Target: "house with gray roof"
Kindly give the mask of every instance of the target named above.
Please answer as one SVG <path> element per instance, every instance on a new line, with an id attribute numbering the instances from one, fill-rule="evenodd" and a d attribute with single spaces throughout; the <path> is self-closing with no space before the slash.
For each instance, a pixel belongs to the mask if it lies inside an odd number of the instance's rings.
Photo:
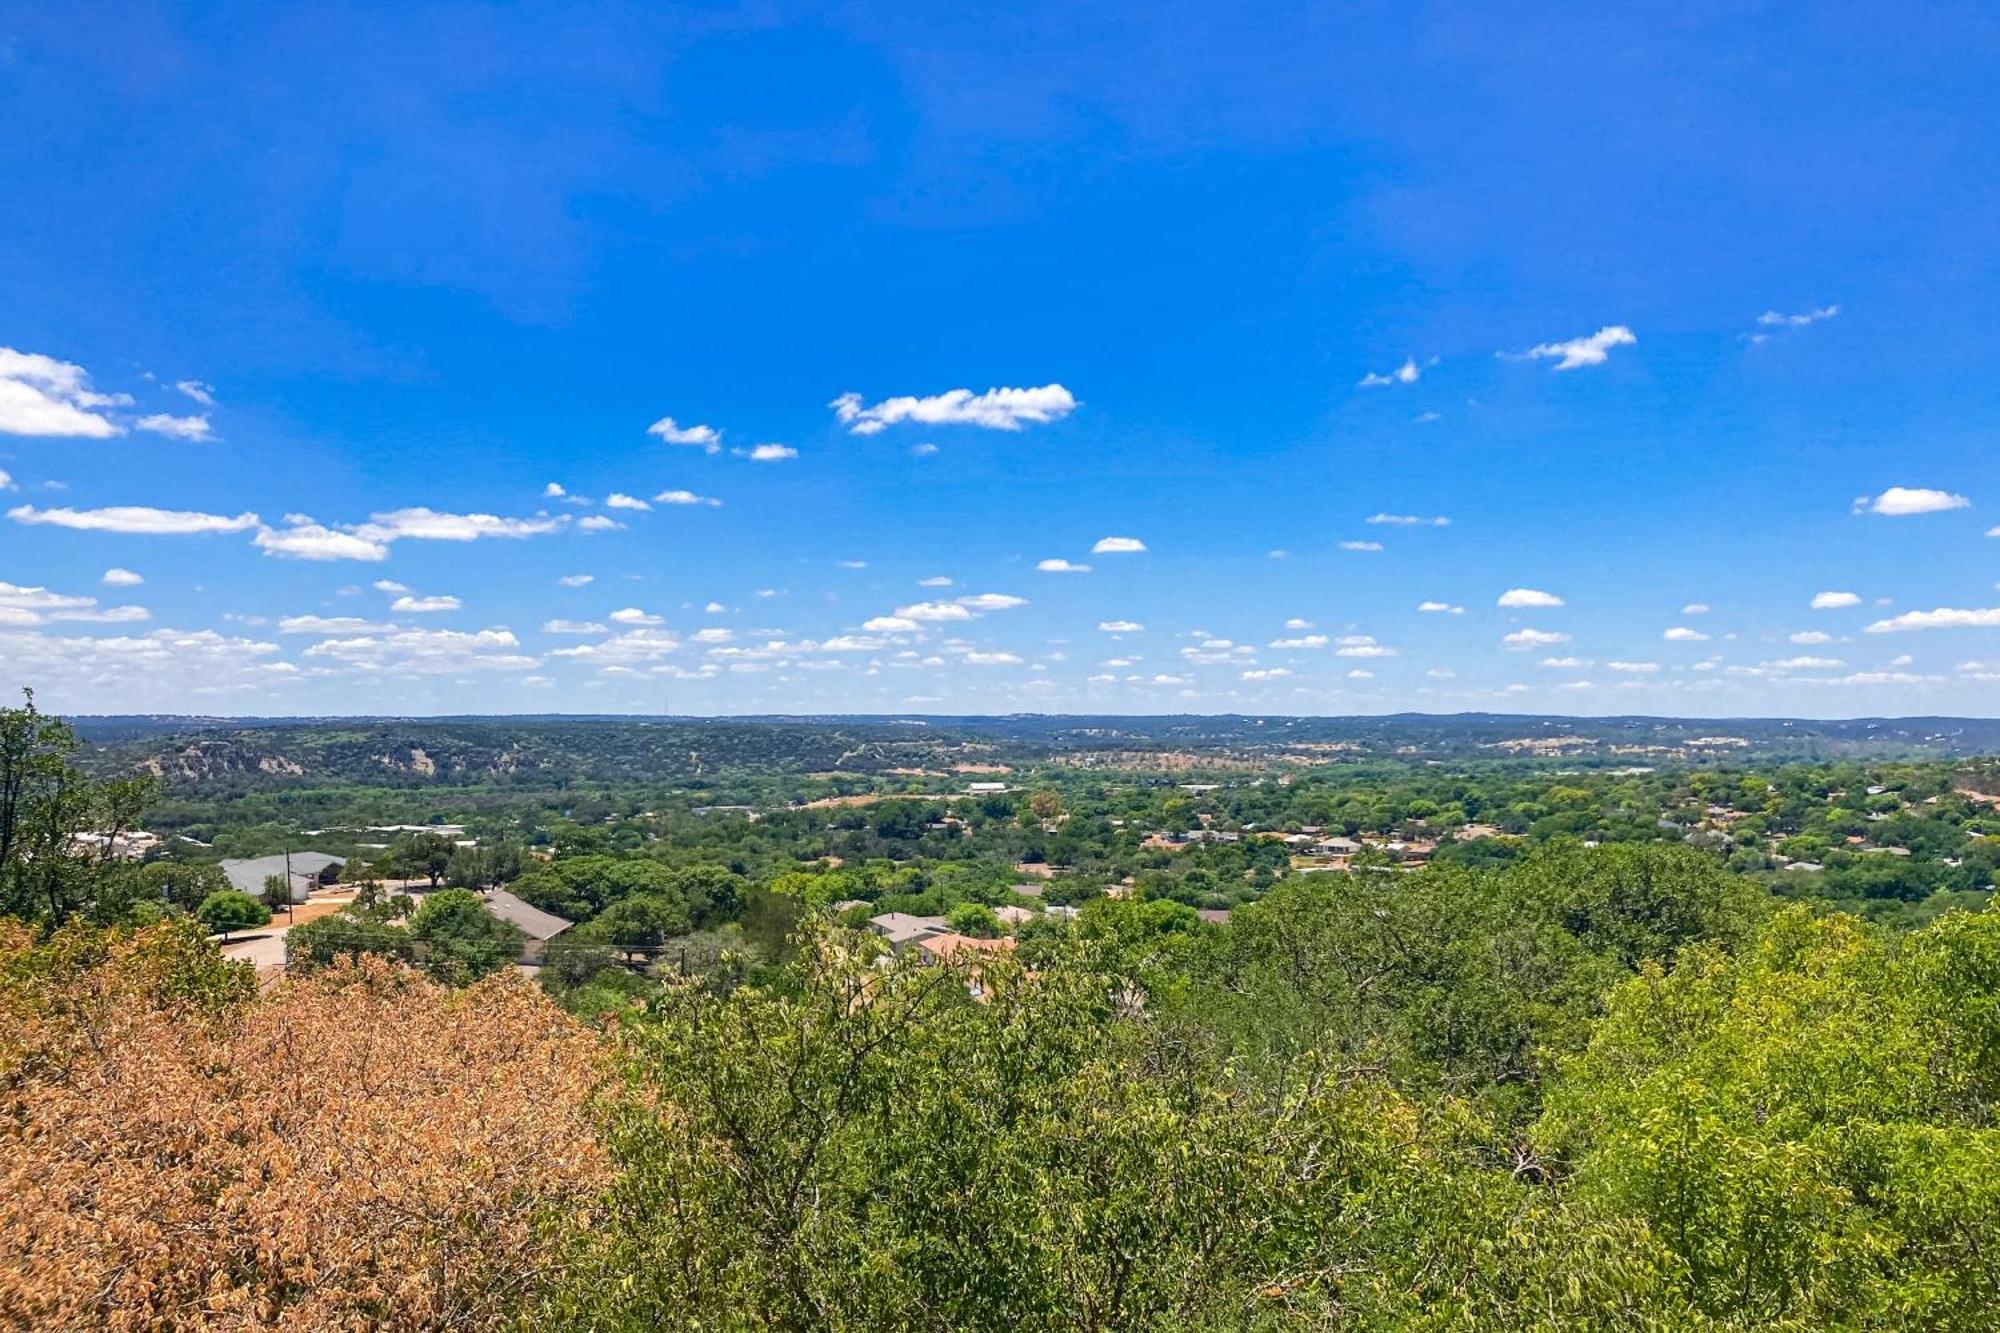
<path id="1" fill-rule="evenodd" d="M 265 893 L 265 881 L 272 876 L 289 879 L 292 902 L 304 902 L 310 890 L 334 882 L 346 859 L 319 852 L 298 852 L 253 858 L 226 859 L 220 862 L 220 867 L 234 889 L 262 899 Z"/>
<path id="2" fill-rule="evenodd" d="M 915 915 L 899 912 L 889 912 L 870 918 L 869 928 L 898 949 L 927 937 L 948 932 L 950 926 L 944 917 Z"/>
<path id="3" fill-rule="evenodd" d="M 486 910 L 494 917 L 519 927 L 528 937 L 523 950 L 523 962 L 538 964 L 545 958 L 548 942 L 572 928 L 573 922 L 538 908 L 504 889 L 494 889 L 484 895 Z"/>

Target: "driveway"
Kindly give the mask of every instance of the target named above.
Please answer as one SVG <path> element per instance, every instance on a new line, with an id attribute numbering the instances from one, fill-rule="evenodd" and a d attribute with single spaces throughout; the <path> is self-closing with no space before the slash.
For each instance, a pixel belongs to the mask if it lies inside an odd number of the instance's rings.
<path id="1" fill-rule="evenodd" d="M 234 933 L 227 942 L 219 942 L 220 952 L 227 958 L 252 963 L 260 973 L 268 969 L 283 968 L 286 958 L 284 936 L 291 927 L 280 925 L 261 929 L 256 931 Z"/>
<path id="2" fill-rule="evenodd" d="M 253 963 L 259 972 L 282 968 L 285 963 L 284 935 L 292 927 L 341 910 L 352 903 L 354 895 L 350 890 L 315 896 L 306 903 L 296 905 L 277 919 L 277 923 L 251 931 L 233 933 L 226 943 L 214 936 L 224 957 Z"/>

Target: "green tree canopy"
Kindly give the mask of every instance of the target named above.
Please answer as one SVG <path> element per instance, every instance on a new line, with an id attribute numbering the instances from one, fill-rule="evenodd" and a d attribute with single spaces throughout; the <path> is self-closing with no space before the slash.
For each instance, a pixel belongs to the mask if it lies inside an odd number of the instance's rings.
<path id="1" fill-rule="evenodd" d="M 462 985 L 516 963 L 527 937 L 520 928 L 493 915 L 480 895 L 469 890 L 447 889 L 425 895 L 411 918 L 409 928 L 412 939 L 421 947 L 418 952 L 423 968 L 437 978 Z"/>
<path id="2" fill-rule="evenodd" d="M 272 912 L 263 904 L 248 894 L 233 890 L 211 893 L 198 907 L 196 916 L 213 931 L 226 937 L 236 931 L 260 927 L 269 924 Z"/>

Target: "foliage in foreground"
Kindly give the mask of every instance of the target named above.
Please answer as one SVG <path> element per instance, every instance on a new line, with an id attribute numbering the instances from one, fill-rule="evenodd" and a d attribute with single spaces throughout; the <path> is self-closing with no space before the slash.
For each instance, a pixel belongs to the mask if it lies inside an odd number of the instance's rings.
<path id="1" fill-rule="evenodd" d="M 979 1002 L 953 970 L 869 966 L 829 935 L 771 988 L 668 987 L 652 1020 L 625 1033 L 626 1091 L 614 1103 L 607 1145 L 618 1169 L 600 1225 L 579 1237 L 543 1320 L 580 1329 L 665 1327 L 942 1328 L 1986 1329 L 2000 1289 L 2000 1135 L 1990 1116 L 2000 1069 L 2000 916 L 1959 914 L 1900 939 L 1795 909 L 1770 922 L 1740 959 L 1696 939 L 1614 987 L 1586 1045 L 1529 1062 L 1552 1069 L 1535 1120 L 1517 1130 L 1518 1103 L 1470 1098 L 1327 1049 L 1243 1061 L 1229 1046 L 1191 1041 L 1185 1021 L 1136 1012 L 1125 951 L 1081 944 L 1031 974 L 989 964 Z"/>
<path id="2" fill-rule="evenodd" d="M 178 922 L 131 934 L 70 928 L 37 945 L 23 929 L 0 921 L 0 1328 L 411 1329 L 489 1327 L 504 1317 L 548 1259 L 552 1212 L 588 1201 L 603 1167 L 584 1106 L 599 1073 L 593 1042 L 528 984 L 510 973 L 452 992 L 377 958 L 283 983 L 259 996 L 249 968 L 220 960 L 195 927 Z"/>
<path id="3" fill-rule="evenodd" d="M 444 1328 L 1191 1329 L 1985 1330 L 2000 1291 L 2000 913 L 1954 913 L 1904 935 L 1795 907 L 1757 925 L 1732 880 L 1681 851 L 1563 849 L 1492 874 L 1458 871 L 1289 885 L 1215 929 L 1176 903 L 1106 902 L 970 972 L 884 957 L 880 942 L 815 920 L 781 958 L 646 984 L 647 1001 L 604 991 L 616 1077 L 602 1083 L 601 1047 L 508 970 L 455 991 L 380 957 L 336 964 L 263 993 L 183 922 L 132 934 L 69 928 L 40 943 L 18 930 L 0 942 L 0 1326 Z"/>

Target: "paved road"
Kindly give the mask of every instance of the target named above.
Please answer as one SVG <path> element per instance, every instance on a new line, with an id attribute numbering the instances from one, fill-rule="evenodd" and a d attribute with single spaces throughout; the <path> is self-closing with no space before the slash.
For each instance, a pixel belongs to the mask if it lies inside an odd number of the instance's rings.
<path id="1" fill-rule="evenodd" d="M 252 963 L 260 972 L 268 968 L 282 967 L 285 961 L 284 936 L 290 927 L 281 925 L 261 929 L 254 932 L 234 935 L 229 941 L 220 945 L 220 951 L 226 957 Z"/>

